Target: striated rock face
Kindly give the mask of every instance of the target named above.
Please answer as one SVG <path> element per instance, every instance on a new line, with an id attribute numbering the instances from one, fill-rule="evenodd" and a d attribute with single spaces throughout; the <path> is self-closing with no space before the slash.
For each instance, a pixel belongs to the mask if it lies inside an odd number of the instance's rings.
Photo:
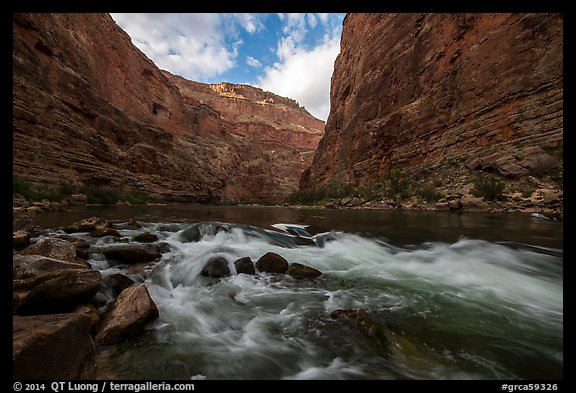
<path id="1" fill-rule="evenodd" d="M 479 163 L 495 153 L 511 158 L 518 150 L 530 146 L 538 146 L 561 157 L 563 141 L 563 19 L 557 14 L 348 14 L 344 21 L 340 53 L 336 61 L 331 87 L 331 109 L 323 138 L 315 155 L 310 170 L 303 175 L 301 186 L 307 188 L 334 180 L 363 184 L 370 183 L 398 168 L 405 168 L 449 158 L 473 158 Z M 519 176 L 518 162 L 510 159 L 502 170 L 504 175 Z"/>
<path id="2" fill-rule="evenodd" d="M 187 102 L 192 103 L 198 102 L 207 111 L 214 110 L 216 115 L 226 124 L 226 131 L 255 142 L 270 159 L 259 163 L 267 166 L 272 165 L 276 185 L 286 195 L 295 189 L 299 182 L 301 174 L 311 165 L 313 155 L 323 134 L 324 122 L 313 117 L 295 101 L 248 85 L 240 85 L 228 83 L 206 84 L 187 80 L 181 77 L 162 71 L 165 76 L 177 87 Z M 244 192 L 245 184 L 250 179 L 243 179 L 243 183 L 228 183 L 225 192 L 233 199 L 240 199 L 234 194 Z M 248 172 L 258 176 L 262 168 L 247 168 Z M 251 186 L 258 187 L 259 182 L 266 181 L 260 177 Z"/>
<path id="3" fill-rule="evenodd" d="M 65 181 L 78 185 L 89 184 L 111 187 L 116 190 L 139 188 L 158 198 L 184 202 L 207 202 L 225 199 L 246 200 L 279 200 L 298 186 L 299 177 L 320 137 L 322 124 L 291 100 L 243 86 L 238 90 L 244 99 L 237 107 L 249 111 L 242 120 L 231 117 L 219 106 L 213 109 L 202 94 L 197 98 L 183 87 L 187 82 L 160 70 L 132 44 L 128 35 L 118 27 L 108 14 L 13 14 L 13 174 L 34 184 L 54 184 Z M 205 85 L 217 97 L 227 96 L 222 90 Z M 274 140 L 282 140 L 277 149 Z M 299 115 L 306 119 L 297 121 Z"/>

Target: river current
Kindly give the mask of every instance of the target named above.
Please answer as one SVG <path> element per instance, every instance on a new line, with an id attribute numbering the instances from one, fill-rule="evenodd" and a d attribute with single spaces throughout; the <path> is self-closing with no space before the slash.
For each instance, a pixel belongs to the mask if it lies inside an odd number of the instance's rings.
<path id="1" fill-rule="evenodd" d="M 161 315 L 137 339 L 100 349 L 99 379 L 549 379 L 563 379 L 563 222 L 525 215 L 377 210 L 340 210 L 239 206 L 151 206 L 141 207 L 76 208 L 67 212 L 42 213 L 36 221 L 51 232 L 82 218 L 94 216 L 120 221 L 135 218 L 143 228 L 119 230 L 123 238 L 93 238 L 87 233 L 76 234 L 92 243 L 90 263 L 104 275 L 121 273 L 145 284 Z M 119 241 L 132 243 L 135 236 L 145 231 L 154 233 L 171 247 L 158 261 L 132 266 L 115 264 L 96 251 Z M 323 276 L 313 279 L 297 279 L 285 274 L 236 274 L 234 260 L 248 256 L 255 262 L 267 252 L 278 253 L 290 263 L 296 262 L 321 270 Z M 352 320 L 334 317 L 336 310 L 361 310 L 379 328 L 380 340 L 357 327 Z M 219 255 L 228 262 L 232 275 L 219 280 L 199 274 L 208 260 Z M 299 241 L 275 224 L 292 224 L 306 242 Z M 192 240 L 183 235 L 194 224 L 201 237 Z"/>

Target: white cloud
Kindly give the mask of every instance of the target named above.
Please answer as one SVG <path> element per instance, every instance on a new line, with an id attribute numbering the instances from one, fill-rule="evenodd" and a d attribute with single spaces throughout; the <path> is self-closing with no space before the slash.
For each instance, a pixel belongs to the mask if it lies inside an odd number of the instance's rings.
<path id="1" fill-rule="evenodd" d="M 294 50 L 282 63 L 277 63 L 270 67 L 265 67 L 265 75 L 259 78 L 260 87 L 282 96 L 286 96 L 296 100 L 308 110 L 311 114 L 320 119 L 326 120 L 329 112 L 329 101 L 330 83 L 335 59 L 339 52 L 340 42 L 340 37 L 336 36 L 313 48 L 308 50 L 304 48 Z"/>
<path id="2" fill-rule="evenodd" d="M 252 34 L 264 28 L 264 25 L 260 19 L 259 15 L 251 14 L 233 14 L 232 17 L 236 19 L 240 24 L 248 33 Z"/>
<path id="3" fill-rule="evenodd" d="M 263 65 L 258 60 L 251 56 L 247 56 L 246 59 L 246 63 L 251 66 L 257 68 L 261 67 Z"/>
<path id="4" fill-rule="evenodd" d="M 235 66 L 240 46 L 244 43 L 237 36 L 238 25 L 250 33 L 255 32 L 263 27 L 259 16 L 248 14 L 119 14 L 113 13 L 112 17 L 132 38 L 133 43 L 149 57 L 159 67 L 193 80 L 206 81 L 231 69 Z"/>
<path id="5" fill-rule="evenodd" d="M 310 13 L 306 15 L 307 17 L 307 21 L 309 26 L 313 28 L 317 25 L 317 19 L 315 15 L 316 14 L 310 14 Z"/>
<path id="6" fill-rule="evenodd" d="M 264 61 L 268 56 L 254 52 L 249 55 L 243 51 L 252 45 L 250 38 L 259 34 L 276 34 L 277 32 L 264 30 L 269 26 L 266 20 L 274 17 L 267 14 L 111 14 L 115 21 L 131 36 L 133 43 L 153 61 L 158 67 L 192 80 L 208 83 L 212 83 L 223 75 L 249 75 L 234 72 L 235 67 L 241 59 L 251 67 L 252 72 L 259 72 L 260 76 L 251 76 L 257 79 L 260 87 L 280 95 L 295 99 L 316 117 L 326 120 L 329 110 L 329 90 L 334 61 L 339 51 L 339 43 L 343 14 L 276 14 L 281 23 L 280 35 L 272 52 L 277 55 L 277 63 L 269 64 Z M 246 83 L 242 80 L 228 80 L 234 83 Z"/>
<path id="7" fill-rule="evenodd" d="M 285 14 L 279 15 L 285 35 L 279 39 L 277 51 L 279 62 L 264 68 L 264 73 L 258 80 L 260 87 L 280 95 L 295 99 L 313 115 L 319 119 L 326 120 L 328 116 L 330 107 L 329 100 L 331 76 L 333 72 L 334 62 L 340 50 L 340 38 L 342 15 L 320 14 Z M 319 22 L 325 27 L 326 33 L 318 43 L 307 45 L 305 39 L 308 32 L 307 26 L 314 28 Z"/>

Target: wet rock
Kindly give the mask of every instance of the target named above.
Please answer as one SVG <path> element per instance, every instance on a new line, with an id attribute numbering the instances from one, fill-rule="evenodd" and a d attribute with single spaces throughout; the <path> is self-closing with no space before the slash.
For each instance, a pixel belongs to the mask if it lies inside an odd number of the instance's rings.
<path id="1" fill-rule="evenodd" d="M 94 230 L 90 232 L 90 236 L 94 237 L 98 237 L 111 236 L 119 238 L 121 237 L 121 234 L 116 229 L 107 227 L 99 227 Z"/>
<path id="2" fill-rule="evenodd" d="M 77 306 L 72 312 L 81 314 L 86 316 L 89 318 L 90 322 L 91 333 L 94 335 L 96 334 L 96 330 L 98 326 L 100 319 L 100 315 L 97 308 L 93 304 L 89 303 L 85 303 Z"/>
<path id="3" fill-rule="evenodd" d="M 291 263 L 286 273 L 295 278 L 300 279 L 312 279 L 320 276 L 323 273 L 314 268 L 298 263 Z"/>
<path id="4" fill-rule="evenodd" d="M 132 264 L 144 262 L 150 262 L 158 259 L 161 257 L 161 253 L 157 249 L 151 245 L 131 244 L 127 244 L 125 245 L 116 245 L 110 246 L 104 249 L 103 252 L 107 259 L 114 260 L 124 263 Z"/>
<path id="5" fill-rule="evenodd" d="M 113 225 L 114 228 L 122 230 L 129 229 L 134 230 L 142 228 L 142 227 L 134 218 L 130 218 L 127 222 L 115 223 Z"/>
<path id="6" fill-rule="evenodd" d="M 31 255 L 40 255 L 65 261 L 79 262 L 76 253 L 76 248 L 73 243 L 63 239 L 55 237 L 44 237 L 39 239 L 36 243 L 32 244 L 22 251 L 22 254 Z"/>
<path id="7" fill-rule="evenodd" d="M 66 233 L 87 232 L 93 232 L 96 228 L 100 228 L 109 226 L 109 221 L 96 217 L 90 217 L 92 218 L 87 218 L 76 222 L 70 225 L 63 228 Z"/>
<path id="8" fill-rule="evenodd" d="M 235 267 L 238 274 L 244 273 L 245 274 L 254 275 L 255 273 L 255 269 L 254 264 L 251 258 L 249 257 L 244 257 L 239 259 L 234 262 Z"/>
<path id="9" fill-rule="evenodd" d="M 180 241 L 185 242 L 197 242 L 201 240 L 203 236 L 213 236 L 222 231 L 226 232 L 230 232 L 231 230 L 230 226 L 221 223 L 215 222 L 200 222 L 192 225 L 188 228 L 182 231 L 179 235 Z"/>
<path id="10" fill-rule="evenodd" d="M 103 277 L 103 285 L 111 288 L 114 292 L 114 296 L 117 296 L 125 289 L 130 287 L 135 284 L 135 281 L 121 273 L 115 273 L 117 274 L 108 275 Z"/>
<path id="11" fill-rule="evenodd" d="M 165 242 L 160 242 L 149 246 L 151 246 L 151 247 L 157 251 L 157 252 L 162 254 L 165 253 L 169 252 L 171 249 L 171 247 L 169 243 Z"/>
<path id="12" fill-rule="evenodd" d="M 203 268 L 200 275 L 211 277 L 221 278 L 222 277 L 230 276 L 230 271 L 227 260 L 223 257 L 219 256 L 215 256 L 210 259 Z"/>
<path id="13" fill-rule="evenodd" d="M 76 252 L 76 256 L 81 259 L 86 260 L 89 258 L 89 254 L 88 249 L 90 248 L 90 244 L 88 241 L 68 235 L 58 235 L 57 238 L 62 239 L 71 243 L 74 245 Z"/>
<path id="14" fill-rule="evenodd" d="M 19 251 L 23 250 L 24 249 L 30 245 L 30 234 L 28 231 L 20 230 L 18 231 L 13 232 L 13 249 Z"/>
<path id="15" fill-rule="evenodd" d="M 158 318 L 159 314 L 156 305 L 150 297 L 147 289 L 144 283 L 136 286 L 125 289 L 114 302 L 109 310 L 104 315 L 101 321 L 95 340 L 98 344 L 112 343 L 141 332 L 144 325 L 154 319 Z"/>
<path id="16" fill-rule="evenodd" d="M 256 263 L 256 267 L 260 272 L 277 273 L 285 273 L 288 269 L 288 262 L 281 256 L 277 254 L 272 252 L 268 252 L 258 259 Z"/>
<path id="17" fill-rule="evenodd" d="M 13 380 L 61 380 L 94 379 L 96 375 L 96 353 L 90 332 L 91 328 L 91 319 L 82 313 L 58 314 L 26 316 L 13 316 Z"/>
<path id="18" fill-rule="evenodd" d="M 140 242 L 146 243 L 150 243 L 154 242 L 158 240 L 158 236 L 150 232 L 144 232 L 144 233 L 137 235 L 134 239 L 135 241 Z"/>
<path id="19" fill-rule="evenodd" d="M 356 309 L 354 310 L 335 310 L 330 313 L 330 317 L 346 321 L 356 328 L 365 335 L 374 338 L 379 346 L 384 347 L 388 346 L 388 341 L 385 328 L 381 325 L 371 320 L 365 311 Z"/>
<path id="20" fill-rule="evenodd" d="M 80 269 L 68 269 L 55 271 L 30 278 L 13 280 L 13 310 L 20 315 L 41 314 L 63 312 L 69 311 L 79 304 L 88 301 L 94 297 L 102 285 L 102 278 L 100 272 L 94 270 Z"/>
<path id="21" fill-rule="evenodd" d="M 13 257 L 13 279 L 26 279 L 32 277 L 37 276 L 56 271 L 63 270 L 77 270 L 92 269 L 88 264 L 69 261 L 65 261 L 40 255 L 35 255 L 15 254 Z"/>

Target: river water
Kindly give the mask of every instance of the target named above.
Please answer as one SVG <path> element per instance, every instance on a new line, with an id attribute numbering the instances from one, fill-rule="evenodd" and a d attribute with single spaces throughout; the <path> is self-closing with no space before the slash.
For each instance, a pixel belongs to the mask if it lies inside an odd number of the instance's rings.
<path id="1" fill-rule="evenodd" d="M 75 234 L 93 243 L 90 263 L 104 275 L 120 272 L 146 284 L 161 317 L 148 325 L 140 338 L 100 349 L 99 379 L 563 379 L 563 223 L 524 215 L 382 210 L 341 210 L 243 206 L 129 206 L 125 207 L 78 207 L 66 212 L 41 213 L 36 222 L 52 232 L 82 218 L 94 216 L 121 221 L 134 218 L 144 227 L 135 230 L 120 229 L 124 243 L 143 231 L 153 232 L 171 248 L 159 261 L 137 266 L 119 265 L 105 259 L 97 250 L 119 240 L 112 238 L 91 238 L 88 233 Z M 233 261 L 248 256 L 255 262 L 267 252 L 278 253 L 290 263 L 297 262 L 319 269 L 323 275 L 315 279 L 296 279 L 286 274 L 236 274 Z M 360 329 L 351 319 L 335 318 L 334 310 L 360 310 L 379 327 L 379 339 Z M 213 256 L 224 256 L 233 274 L 228 278 L 216 279 L 199 275 L 204 265 Z M 302 225 L 310 235 L 309 245 L 296 245 L 271 225 L 279 223 Z M 197 223 L 200 239 L 188 239 L 182 233 Z"/>

